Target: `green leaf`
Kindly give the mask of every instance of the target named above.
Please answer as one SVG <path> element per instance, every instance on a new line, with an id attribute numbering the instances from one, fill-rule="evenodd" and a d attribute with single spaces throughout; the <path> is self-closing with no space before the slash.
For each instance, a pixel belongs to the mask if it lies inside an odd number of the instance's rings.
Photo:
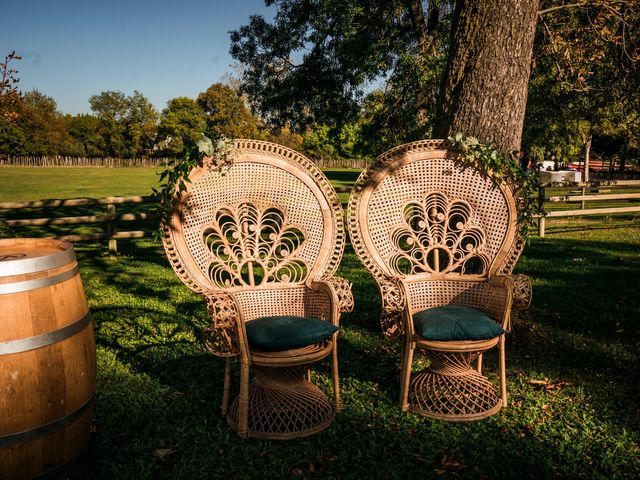
<path id="1" fill-rule="evenodd" d="M 196 145 L 198 149 L 198 151 L 208 156 L 213 156 L 215 150 L 211 139 L 206 136 L 202 133 L 202 137 L 196 141 Z"/>

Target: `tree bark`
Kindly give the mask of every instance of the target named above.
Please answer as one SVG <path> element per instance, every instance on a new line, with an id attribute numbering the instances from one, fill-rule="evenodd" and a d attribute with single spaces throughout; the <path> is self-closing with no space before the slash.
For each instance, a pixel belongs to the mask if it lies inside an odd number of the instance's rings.
<path id="1" fill-rule="evenodd" d="M 531 65 L 531 61 L 539 0 L 457 0 L 451 32 L 451 48 L 437 109 L 433 137 L 446 138 L 459 132 L 466 136 L 472 136 L 484 143 L 491 143 L 505 150 L 514 150 L 520 148 Z"/>
<path id="2" fill-rule="evenodd" d="M 584 170 L 584 175 L 583 182 L 588 183 L 590 180 L 589 172 L 590 156 L 590 152 L 592 140 L 592 136 L 593 135 L 589 134 L 585 141 L 584 145 L 585 149 Z"/>

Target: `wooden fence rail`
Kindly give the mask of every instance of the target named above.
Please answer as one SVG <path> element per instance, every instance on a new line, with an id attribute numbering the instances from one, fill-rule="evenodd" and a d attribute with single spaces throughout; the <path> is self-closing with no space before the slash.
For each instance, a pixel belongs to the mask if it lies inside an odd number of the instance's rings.
<path id="1" fill-rule="evenodd" d="M 157 230 L 153 229 L 133 230 L 121 230 L 117 228 L 119 222 L 125 222 L 155 220 L 159 218 L 159 214 L 142 212 L 117 214 L 117 205 L 126 204 L 157 204 L 158 200 L 151 196 L 128 196 L 122 197 L 59 199 L 51 199 L 21 202 L 0 202 L 0 210 L 13 210 L 60 207 L 93 206 L 106 205 L 106 215 L 84 215 L 57 217 L 31 218 L 0 220 L 0 227 L 10 227 L 87 224 L 106 224 L 105 231 L 99 233 L 76 235 L 64 235 L 56 238 L 64 239 L 73 242 L 93 241 L 108 239 L 110 254 L 117 254 L 117 239 L 140 238 L 150 236 Z M 582 208 L 578 210 L 571 210 L 551 211 L 538 216 L 538 233 L 540 237 L 545 237 L 546 218 L 557 218 L 577 216 L 600 215 L 609 215 L 625 213 L 640 213 L 640 206 L 603 208 L 584 209 L 584 203 L 588 201 L 635 200 L 640 199 L 640 193 L 621 194 L 577 195 L 560 196 L 545 198 L 543 189 L 541 190 L 540 205 L 544 207 L 544 201 L 559 202 L 582 202 Z"/>
<path id="2" fill-rule="evenodd" d="M 117 239 L 140 238 L 152 235 L 155 229 L 140 230 L 118 231 L 116 222 L 146 221 L 159 218 L 158 213 L 125 213 L 117 216 L 116 205 L 121 204 L 145 204 L 158 203 L 154 196 L 130 196 L 128 197 L 110 197 L 95 199 L 88 198 L 66 199 L 52 199 L 22 202 L 0 202 L 0 209 L 25 209 L 59 207 L 69 207 L 93 205 L 106 205 L 106 215 L 83 215 L 64 217 L 58 217 L 0 220 L 0 226 L 10 227 L 58 225 L 68 225 L 102 223 L 106 224 L 106 232 L 80 235 L 64 235 L 57 238 L 74 242 L 92 241 L 105 239 L 109 239 L 109 254 L 117 254 Z"/>
<path id="3" fill-rule="evenodd" d="M 545 200 L 552 202 L 581 202 L 581 209 L 550 211 L 538 216 L 538 233 L 540 237 L 545 237 L 546 218 L 559 218 L 576 216 L 609 215 L 625 213 L 640 213 L 640 206 L 600 208 L 585 209 L 585 202 L 590 201 L 605 201 L 628 200 L 635 200 L 640 199 L 640 193 L 612 194 L 606 194 L 586 195 L 583 187 L 581 195 L 554 196 L 550 197 Z M 542 197 L 544 197 L 544 189 L 541 189 Z"/>
<path id="4" fill-rule="evenodd" d="M 74 157 L 62 156 L 45 156 L 41 157 L 27 156 L 10 156 L 6 157 L 0 156 L 0 166 L 39 167 L 155 167 L 159 167 L 168 162 L 170 158 L 137 158 L 129 159 L 109 157 L 99 158 Z M 362 169 L 369 165 L 371 160 L 366 158 L 358 159 L 336 159 L 322 158 L 313 160 L 320 168 L 353 168 Z"/>
<path id="5" fill-rule="evenodd" d="M 0 157 L 0 166 L 41 167 L 157 167 L 167 162 L 169 158 L 137 158 L 97 157 L 93 158 L 64 156 L 14 156 Z"/>

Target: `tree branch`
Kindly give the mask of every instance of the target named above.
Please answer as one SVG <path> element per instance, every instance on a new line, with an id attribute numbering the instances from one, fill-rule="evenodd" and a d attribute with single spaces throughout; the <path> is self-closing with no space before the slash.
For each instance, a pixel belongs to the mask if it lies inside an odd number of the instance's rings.
<path id="1" fill-rule="evenodd" d="M 421 0 L 405 0 L 405 3 L 412 27 L 413 31 L 416 35 L 420 51 L 424 54 L 435 53 L 437 32 L 440 14 L 440 4 L 439 0 L 431 0 L 429 3 L 428 20 L 425 16 Z"/>
<path id="2" fill-rule="evenodd" d="M 610 8 L 611 4 L 627 4 L 632 3 L 628 0 L 610 0 L 607 2 L 596 0 L 592 0 L 590 1 L 585 1 L 577 3 L 560 5 L 541 10 L 538 11 L 538 16 L 540 17 L 558 10 L 576 8 L 587 8 L 598 5 L 603 7 Z"/>

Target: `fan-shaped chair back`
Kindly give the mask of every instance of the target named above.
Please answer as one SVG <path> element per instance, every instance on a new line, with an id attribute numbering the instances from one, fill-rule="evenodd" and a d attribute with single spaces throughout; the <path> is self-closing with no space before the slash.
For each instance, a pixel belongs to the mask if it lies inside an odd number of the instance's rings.
<path id="1" fill-rule="evenodd" d="M 173 268 L 181 279 L 195 291 L 209 291 L 242 289 L 280 284 L 300 284 L 332 274 L 337 268 L 344 245 L 344 230 L 341 206 L 335 192 L 317 166 L 293 150 L 268 142 L 248 140 L 236 140 L 233 159 L 230 165 L 221 169 L 206 164 L 190 173 L 186 192 L 172 217 L 171 225 L 165 225 L 164 245 Z"/>
<path id="2" fill-rule="evenodd" d="M 439 278 L 485 278 L 496 273 L 510 273 L 521 251 L 521 245 L 518 241 L 516 200 L 511 189 L 500 183 L 476 166 L 470 164 L 448 148 L 446 142 L 438 140 L 425 140 L 404 145 L 391 150 L 383 155 L 357 179 L 349 205 L 349 226 L 354 248 L 364 264 L 377 277 L 401 278 L 405 280 Z"/>

